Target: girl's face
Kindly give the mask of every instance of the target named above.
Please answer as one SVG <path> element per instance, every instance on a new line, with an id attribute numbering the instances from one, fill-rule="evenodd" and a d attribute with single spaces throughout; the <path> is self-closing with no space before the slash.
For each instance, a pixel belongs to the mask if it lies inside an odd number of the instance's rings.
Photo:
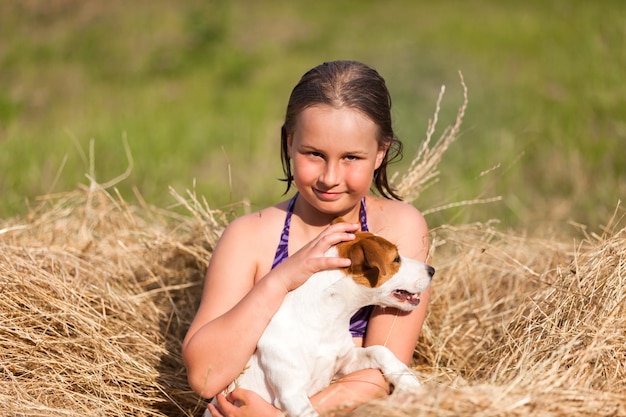
<path id="1" fill-rule="evenodd" d="M 362 197 L 368 193 L 372 183 L 374 170 L 378 168 L 383 160 L 387 148 L 379 146 L 377 139 L 378 127 L 373 121 L 358 111 L 348 108 L 336 108 L 329 106 L 319 105 L 307 108 L 298 116 L 293 132 L 288 138 L 288 150 L 293 163 L 294 182 L 302 197 L 319 211 L 329 214 L 344 215 L 354 209 Z"/>

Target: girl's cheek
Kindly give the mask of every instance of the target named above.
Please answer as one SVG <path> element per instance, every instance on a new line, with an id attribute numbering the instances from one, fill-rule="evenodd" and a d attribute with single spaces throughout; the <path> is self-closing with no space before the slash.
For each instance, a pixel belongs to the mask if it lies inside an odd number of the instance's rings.
<path id="1" fill-rule="evenodd" d="M 355 170 L 347 170 L 345 173 L 344 179 L 346 182 L 356 186 L 356 185 L 363 184 L 363 186 L 369 187 L 373 178 L 373 170 L 369 169 L 357 169 Z"/>
<path id="2" fill-rule="evenodd" d="M 317 171 L 315 164 L 310 162 L 303 158 L 298 160 L 294 160 L 294 175 L 304 179 L 305 178 L 310 178 L 315 176 Z"/>

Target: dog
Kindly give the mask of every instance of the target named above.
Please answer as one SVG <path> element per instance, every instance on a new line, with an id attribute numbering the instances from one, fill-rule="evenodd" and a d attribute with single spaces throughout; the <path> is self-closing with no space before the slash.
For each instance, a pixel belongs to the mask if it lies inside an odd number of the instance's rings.
<path id="1" fill-rule="evenodd" d="M 421 384 L 412 371 L 385 346 L 356 347 L 348 330 L 350 318 L 361 308 L 367 305 L 376 305 L 410 311 L 419 305 L 419 294 L 429 286 L 434 270 L 431 266 L 399 255 L 397 247 L 382 237 L 366 232 L 357 232 L 354 240 L 342 242 L 329 249 L 324 256 L 351 258 L 351 265 L 345 268 L 322 271 L 313 275 L 301 286 L 288 294 L 268 325 L 258 342 L 256 351 L 239 377 L 226 389 L 225 394 L 237 387 L 252 390 L 290 417 L 308 417 L 319 416 L 308 398 L 330 385 L 332 380 L 362 369 L 378 368 L 394 387 L 394 392 L 416 388 Z"/>

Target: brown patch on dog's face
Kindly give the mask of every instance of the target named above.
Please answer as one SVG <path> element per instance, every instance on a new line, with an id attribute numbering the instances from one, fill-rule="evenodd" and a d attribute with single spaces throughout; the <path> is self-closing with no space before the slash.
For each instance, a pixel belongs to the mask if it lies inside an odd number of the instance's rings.
<path id="1" fill-rule="evenodd" d="M 357 232 L 354 240 L 343 242 L 337 244 L 338 253 L 340 257 L 350 258 L 352 263 L 344 270 L 350 274 L 357 283 L 372 288 L 381 286 L 383 284 L 397 273 L 400 267 L 400 257 L 396 246 L 390 242 L 383 238 L 367 232 Z"/>

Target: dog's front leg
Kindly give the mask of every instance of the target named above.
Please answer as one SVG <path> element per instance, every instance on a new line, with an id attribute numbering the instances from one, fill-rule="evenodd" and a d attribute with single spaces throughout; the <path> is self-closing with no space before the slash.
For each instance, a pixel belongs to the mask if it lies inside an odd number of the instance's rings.
<path id="1" fill-rule="evenodd" d="M 343 376 L 363 369 L 380 369 L 383 375 L 387 381 L 394 385 L 394 390 L 409 390 L 418 388 L 421 384 L 411 369 L 402 362 L 386 347 L 379 345 L 375 345 L 362 348 L 355 347 L 347 354 L 345 364 L 341 367 L 339 376 Z"/>
<path id="2" fill-rule="evenodd" d="M 282 358 L 278 357 L 273 358 L 273 367 L 266 367 L 267 372 L 266 377 L 270 385 L 274 387 L 275 401 L 274 405 L 283 411 L 284 414 L 289 417 L 318 417 L 319 415 L 314 408 L 309 399 L 307 393 L 310 382 L 310 376 L 302 365 L 289 360 L 289 354 L 284 354 Z"/>
<path id="3" fill-rule="evenodd" d="M 275 369 L 266 375 L 276 389 L 276 406 L 281 409 L 287 417 L 318 417 L 319 415 L 314 408 L 307 395 L 307 388 L 304 383 L 308 382 L 306 375 L 292 372 L 281 372 Z"/>
<path id="4" fill-rule="evenodd" d="M 319 417 L 319 415 L 312 405 L 307 396 L 302 396 L 301 391 L 298 394 L 290 396 L 287 392 L 280 401 L 282 402 L 281 407 L 285 415 L 289 417 Z"/>

